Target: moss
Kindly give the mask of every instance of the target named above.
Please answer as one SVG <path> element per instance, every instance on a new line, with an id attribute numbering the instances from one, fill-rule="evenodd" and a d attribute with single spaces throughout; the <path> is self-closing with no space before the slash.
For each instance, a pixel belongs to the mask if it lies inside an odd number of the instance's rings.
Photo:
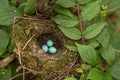
<path id="1" fill-rule="evenodd" d="M 30 22 L 28 21 L 22 21 L 20 25 L 15 28 L 15 34 L 16 34 L 18 38 L 18 42 L 19 40 L 22 44 L 23 43 L 28 39 L 27 37 L 27 33 L 26 35 L 25 30 L 29 28 Z"/>

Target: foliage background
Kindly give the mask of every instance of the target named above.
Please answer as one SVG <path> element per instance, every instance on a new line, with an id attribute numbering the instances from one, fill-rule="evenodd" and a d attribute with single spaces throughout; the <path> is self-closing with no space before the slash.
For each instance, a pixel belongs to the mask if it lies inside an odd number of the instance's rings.
<path id="1" fill-rule="evenodd" d="M 75 78 L 71 77 L 64 80 L 88 80 L 86 79 L 95 80 L 120 80 L 120 63 L 119 59 L 120 55 L 120 45 L 118 45 L 120 41 L 120 12 L 119 7 L 120 9 L 120 0 L 115 0 L 117 1 L 111 0 L 65 0 L 57 0 L 53 7 L 53 12 L 49 16 L 58 26 L 58 27 L 65 36 L 74 41 L 73 42 L 73 43 L 64 45 L 71 51 L 76 51 L 79 53 L 81 62 L 80 61 L 81 66 L 80 67 L 75 70 L 79 73 L 80 73 L 80 77 L 79 78 Z M 3 0 L 0 4 L 0 37 L 1 35 L 0 42 L 0 59 L 1 59 L 0 63 L 3 64 L 2 60 L 6 60 L 9 57 L 14 54 L 13 51 L 15 45 L 14 44 L 14 38 L 12 38 L 13 26 L 15 23 L 20 21 L 20 18 L 25 15 L 29 15 L 31 16 L 36 15 L 36 1 L 34 0 L 7 0 Z M 0 73 L 1 80 L 8 80 L 13 76 L 17 74 L 15 70 L 17 60 L 15 60 L 9 64 L 5 67 L 1 66 Z M 38 76 L 36 76 L 36 80 L 40 80 Z M 47 2 L 49 0 L 45 0 L 44 5 L 46 1 Z M 83 64 L 84 67 L 82 67 Z M 89 68 L 84 68 L 87 67 Z M 70 76 L 65 76 L 68 77 Z M 20 79 L 21 80 L 22 76 Z"/>

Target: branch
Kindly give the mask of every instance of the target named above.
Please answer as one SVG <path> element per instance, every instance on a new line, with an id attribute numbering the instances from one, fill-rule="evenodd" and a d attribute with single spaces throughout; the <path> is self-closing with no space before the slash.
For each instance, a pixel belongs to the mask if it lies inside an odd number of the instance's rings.
<path id="1" fill-rule="evenodd" d="M 80 11 L 79 4 L 77 4 L 78 17 L 80 28 L 82 40 L 81 38 L 82 42 L 82 44 L 85 44 L 85 38 L 84 40 L 83 30 L 82 21 L 80 17 Z"/>
<path id="2" fill-rule="evenodd" d="M 15 59 L 15 54 L 13 54 L 8 57 L 0 61 L 0 67 L 5 67 L 11 62 Z"/>

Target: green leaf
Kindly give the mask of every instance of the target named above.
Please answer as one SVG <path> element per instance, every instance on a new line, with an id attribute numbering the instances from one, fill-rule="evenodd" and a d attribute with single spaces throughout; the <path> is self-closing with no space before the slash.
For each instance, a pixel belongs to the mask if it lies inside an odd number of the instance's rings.
<path id="1" fill-rule="evenodd" d="M 83 69 L 80 67 L 81 68 L 77 68 L 76 71 L 76 72 L 81 73 L 83 73 Z"/>
<path id="2" fill-rule="evenodd" d="M 100 60 L 96 53 L 96 52 L 93 47 L 92 47 L 88 45 L 81 45 L 77 43 L 76 44 L 76 45 L 78 49 L 78 51 L 82 59 L 86 62 L 90 64 L 96 64 L 100 62 Z"/>
<path id="3" fill-rule="evenodd" d="M 112 79 L 111 75 L 107 72 L 102 72 L 98 69 L 96 68 L 92 68 L 89 73 L 87 79 L 94 80 L 112 80 Z"/>
<path id="4" fill-rule="evenodd" d="M 101 75 L 103 75 L 103 79 L 101 80 L 112 80 L 112 77 L 109 72 L 105 72 Z"/>
<path id="5" fill-rule="evenodd" d="M 92 2 L 87 5 L 84 7 L 82 12 L 81 13 L 82 20 L 85 21 L 91 20 L 93 18 L 97 15 L 98 12 L 99 14 L 100 7 L 100 3 L 99 5 L 100 0 L 98 0 L 93 2 Z"/>
<path id="6" fill-rule="evenodd" d="M 101 5 L 106 5 L 113 0 L 102 0 L 101 3 Z"/>
<path id="7" fill-rule="evenodd" d="M 9 1 L 10 5 L 15 6 L 16 6 L 18 2 L 16 1 L 18 0 L 11 0 Z"/>
<path id="8" fill-rule="evenodd" d="M 0 80 L 8 80 L 12 77 L 12 73 L 11 68 L 13 67 L 9 66 L 8 66 L 6 70 L 5 74 L 0 74 L 0 78 L 2 78 Z"/>
<path id="9" fill-rule="evenodd" d="M 71 51 L 78 51 L 76 45 L 74 44 L 68 44 L 64 46 L 69 49 Z"/>
<path id="10" fill-rule="evenodd" d="M 29 0 L 24 9 L 24 12 L 27 14 L 34 14 L 35 12 L 35 2 L 37 1 L 33 0 Z"/>
<path id="11" fill-rule="evenodd" d="M 107 12 L 112 12 L 120 8 L 120 4 L 119 6 L 120 3 L 120 0 L 115 0 L 117 1 L 111 0 L 102 0 L 101 5 L 103 5 L 107 6 Z"/>
<path id="12" fill-rule="evenodd" d="M 120 32 L 118 33 L 112 37 L 110 43 L 114 46 L 112 47 L 116 47 L 114 48 L 120 50 L 120 45 L 118 45 L 120 42 Z"/>
<path id="13" fill-rule="evenodd" d="M 8 33 L 0 29 L 0 37 L 1 35 L 0 40 L 0 56 L 4 53 L 9 42 L 9 38 L 10 38 L 8 34 L 6 34 Z"/>
<path id="14" fill-rule="evenodd" d="M 53 8 L 55 11 L 61 14 L 71 17 L 73 17 L 73 16 L 69 9 L 63 7 L 59 5 L 55 5 Z"/>
<path id="15" fill-rule="evenodd" d="M 91 47 L 95 48 L 99 46 L 99 42 L 95 40 L 90 40 L 88 43 L 88 45 L 93 46 Z"/>
<path id="16" fill-rule="evenodd" d="M 6 70 L 5 68 L 0 68 L 0 75 L 3 74 L 5 74 Z"/>
<path id="17" fill-rule="evenodd" d="M 91 2 L 93 0 L 77 0 L 77 3 L 81 4 L 85 4 Z"/>
<path id="18" fill-rule="evenodd" d="M 10 35 L 12 32 L 12 26 L 10 25 L 8 26 L 0 26 L 0 30 L 1 29 L 5 31 Z"/>
<path id="19" fill-rule="evenodd" d="M 70 28 L 59 26 L 60 30 L 64 33 L 64 35 L 70 39 L 77 40 L 79 40 L 81 38 L 81 34 L 79 30 L 75 28 Z"/>
<path id="20" fill-rule="evenodd" d="M 0 46 L 0 56 L 1 56 L 5 53 L 6 49 L 6 48 Z"/>
<path id="21" fill-rule="evenodd" d="M 84 74 L 82 74 L 80 80 L 87 80 L 86 77 L 88 77 Z"/>
<path id="22" fill-rule="evenodd" d="M 65 27 L 73 27 L 77 25 L 79 23 L 76 16 L 72 17 L 73 18 L 63 15 L 58 15 L 52 18 L 56 23 Z"/>
<path id="23" fill-rule="evenodd" d="M 101 54 L 104 59 L 109 63 L 112 63 L 114 61 L 115 57 L 115 50 L 112 46 L 112 45 L 109 44 L 107 47 L 108 48 L 103 49 L 105 48 L 101 49 Z"/>
<path id="24" fill-rule="evenodd" d="M 64 79 L 66 80 L 77 80 L 77 79 L 73 77 L 69 77 L 69 78 Z"/>
<path id="25" fill-rule="evenodd" d="M 105 26 L 105 27 L 107 30 L 109 35 L 111 39 L 114 39 L 112 38 L 111 37 L 113 37 L 113 32 L 115 31 L 116 27 L 117 26 L 112 24 L 114 23 L 108 22 L 107 23 Z"/>
<path id="26" fill-rule="evenodd" d="M 36 80 L 43 80 L 39 77 L 38 76 Z"/>
<path id="27" fill-rule="evenodd" d="M 23 2 L 25 3 L 21 3 L 19 6 L 20 9 L 24 9 L 25 7 L 28 3 L 29 2 Z"/>
<path id="28" fill-rule="evenodd" d="M 81 68 L 84 70 L 90 70 L 92 67 L 92 65 L 85 64 L 81 64 Z"/>
<path id="29" fill-rule="evenodd" d="M 109 42 L 109 35 L 108 31 L 104 29 L 102 33 L 97 37 L 97 41 L 101 44 L 103 48 L 106 48 L 108 46 Z"/>
<path id="30" fill-rule="evenodd" d="M 16 40 L 12 39 L 9 41 L 8 50 L 9 52 L 13 52 L 13 50 L 15 45 L 15 41 Z"/>
<path id="31" fill-rule="evenodd" d="M 103 80 L 102 77 L 102 72 L 96 68 L 92 68 L 89 73 L 87 79 L 94 80 Z"/>
<path id="32" fill-rule="evenodd" d="M 116 1 L 112 0 L 109 0 L 109 3 L 105 6 L 107 6 L 107 10 L 108 12 L 112 12 L 120 8 L 120 0 L 114 0 Z"/>
<path id="33" fill-rule="evenodd" d="M 120 80 L 120 62 L 118 62 L 116 63 L 108 69 L 108 71 L 112 76 L 113 77 L 117 79 L 118 80 Z"/>
<path id="34" fill-rule="evenodd" d="M 85 31 L 84 32 L 84 36 L 86 39 L 90 39 L 95 37 L 101 32 L 103 28 L 106 23 L 97 23 L 93 24 L 87 27 Z"/>
<path id="35" fill-rule="evenodd" d="M 9 3 L 8 0 L 2 0 L 0 3 L 0 8 L 2 8 L 9 7 Z"/>
<path id="36" fill-rule="evenodd" d="M 10 6 L 9 7 L 3 8 L 0 9 L 0 25 L 8 25 L 13 24 L 13 23 L 18 21 L 20 19 L 14 19 L 14 16 L 18 17 L 22 16 L 22 14 L 20 10 L 14 7 Z"/>
<path id="37" fill-rule="evenodd" d="M 76 5 L 75 0 L 74 1 L 72 0 L 65 0 L 67 1 L 63 0 L 57 0 L 56 3 L 61 5 L 63 7 L 68 8 L 72 7 Z"/>

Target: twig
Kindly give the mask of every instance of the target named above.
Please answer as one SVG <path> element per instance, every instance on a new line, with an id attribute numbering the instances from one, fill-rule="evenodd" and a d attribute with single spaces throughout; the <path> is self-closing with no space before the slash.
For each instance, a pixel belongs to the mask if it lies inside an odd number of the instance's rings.
<path id="1" fill-rule="evenodd" d="M 21 49 L 24 50 L 29 43 L 37 34 L 34 34 L 27 42 L 23 48 Z"/>
<path id="2" fill-rule="evenodd" d="M 116 49 L 115 51 L 119 53 L 120 53 L 120 50 Z"/>
<path id="3" fill-rule="evenodd" d="M 16 17 L 16 18 L 21 19 L 32 20 L 36 20 L 34 21 L 39 20 L 41 19 L 36 19 L 25 17 Z"/>
<path id="4" fill-rule="evenodd" d="M 23 80 L 25 80 L 25 69 L 23 67 Z"/>
<path id="5" fill-rule="evenodd" d="M 14 18 L 12 28 L 12 36 L 15 37 L 15 24 L 16 16 L 14 16 Z"/>
<path id="6" fill-rule="evenodd" d="M 62 75 L 64 76 L 66 72 L 68 75 L 68 73 L 75 64 L 78 58 L 77 56 L 75 60 L 71 65 L 71 66 L 67 69 L 59 76 L 54 79 L 55 80 L 61 80 L 63 78 Z"/>
<path id="7" fill-rule="evenodd" d="M 22 68 L 23 68 L 35 74 L 42 73 L 28 68 L 23 65 L 21 59 L 22 59 L 21 56 L 22 53 L 21 52 L 18 44 L 16 42 L 16 46 L 19 48 L 17 50 L 15 47 L 14 52 L 17 53 L 19 62 Z"/>
<path id="8" fill-rule="evenodd" d="M 80 27 L 81 35 L 82 44 L 86 43 L 85 42 L 83 34 L 83 30 L 82 21 L 80 17 L 80 11 L 79 4 L 77 4 L 78 17 Z"/>
<path id="9" fill-rule="evenodd" d="M 15 54 L 14 54 L 10 55 L 10 56 L 6 58 L 1 61 L 0 62 L 0 67 L 4 67 L 8 65 L 9 63 L 15 59 Z"/>
<path id="10" fill-rule="evenodd" d="M 114 36 L 120 31 L 120 24 L 115 30 L 113 33 L 113 37 Z"/>
<path id="11" fill-rule="evenodd" d="M 82 44 L 85 44 L 85 41 L 83 32 L 83 28 L 82 21 L 80 17 L 80 11 L 79 4 L 77 4 L 78 14 L 78 18 L 80 27 L 81 35 Z M 86 68 L 85 72 L 88 73 L 87 69 Z M 84 64 L 87 64 L 85 62 L 84 60 Z"/>
<path id="12" fill-rule="evenodd" d="M 19 73 L 21 74 L 18 74 L 9 79 L 9 80 L 13 80 L 18 77 L 22 75 L 23 75 L 23 73 Z M 25 74 L 29 74 L 31 72 L 25 72 Z"/>

